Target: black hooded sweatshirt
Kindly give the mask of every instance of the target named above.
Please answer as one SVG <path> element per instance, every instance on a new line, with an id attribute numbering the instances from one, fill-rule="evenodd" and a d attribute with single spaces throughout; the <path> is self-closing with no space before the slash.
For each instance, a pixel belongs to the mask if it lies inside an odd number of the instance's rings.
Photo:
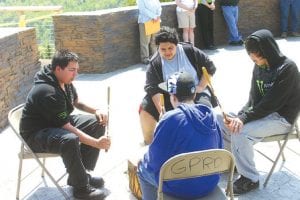
<path id="1" fill-rule="evenodd" d="M 56 77 L 50 68 L 50 66 L 45 66 L 35 75 L 34 80 L 34 85 L 31 89 L 28 95 L 24 108 L 21 119 L 20 126 L 20 133 L 26 141 L 38 131 L 47 128 L 59 128 L 69 122 L 69 118 L 70 114 L 74 109 L 73 104 L 77 97 L 77 92 L 72 84 L 65 84 L 65 91 L 61 88 Z"/>
<path id="2" fill-rule="evenodd" d="M 293 124 L 300 110 L 300 75 L 296 64 L 281 53 L 278 46 L 273 37 L 271 32 L 267 30 L 260 30 L 250 35 L 249 37 L 256 40 L 259 44 L 263 54 L 263 57 L 267 59 L 269 66 L 265 67 L 255 65 L 254 67 L 249 98 L 247 103 L 239 113 L 239 118 L 245 123 L 262 118 L 274 112 L 278 113 L 290 123 Z"/>

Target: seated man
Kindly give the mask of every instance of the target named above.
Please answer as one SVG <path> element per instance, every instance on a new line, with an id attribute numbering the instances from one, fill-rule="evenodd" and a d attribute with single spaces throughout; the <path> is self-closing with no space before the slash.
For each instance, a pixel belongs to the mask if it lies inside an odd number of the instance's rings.
<path id="1" fill-rule="evenodd" d="M 228 117 L 229 122 L 226 122 L 224 129 L 226 138 L 231 132 L 231 149 L 235 158 L 237 171 L 241 175 L 239 179 L 234 182 L 234 192 L 236 195 L 248 192 L 259 187 L 259 173 L 255 166 L 253 145 L 261 140 L 265 137 L 277 134 L 281 134 L 289 132 L 300 110 L 300 78 L 298 69 L 296 64 L 281 53 L 277 44 L 273 37 L 271 32 L 267 30 L 259 30 L 248 36 L 245 42 L 246 49 L 250 57 L 255 64 L 253 72 L 250 94 L 248 102 L 235 117 Z M 219 120 L 221 125 L 223 120 Z"/>
<path id="2" fill-rule="evenodd" d="M 73 193 L 74 197 L 80 199 L 104 199 L 106 195 L 104 191 L 100 189 L 104 184 L 104 180 L 100 177 L 93 177 L 85 171 L 94 170 L 98 158 L 100 149 L 110 149 L 110 140 L 104 136 L 105 130 L 105 126 L 107 123 L 107 116 L 99 110 L 86 105 L 79 100 L 76 90 L 72 83 L 78 72 L 79 67 L 77 55 L 67 50 L 61 50 L 56 52 L 52 60 L 52 64 L 44 67 L 35 75 L 34 81 L 34 85 L 28 95 L 22 115 L 20 123 L 20 132 L 23 138 L 34 152 L 40 152 L 55 153 L 60 154 L 69 175 L 67 183 L 74 188 Z M 93 115 L 70 115 L 75 107 Z"/>
<path id="3" fill-rule="evenodd" d="M 196 86 L 196 92 L 195 103 L 201 103 L 210 106 L 215 106 L 214 99 L 212 98 L 205 79 L 202 75 L 202 67 L 205 67 L 210 75 L 214 75 L 216 68 L 214 64 L 205 53 L 191 44 L 185 43 L 179 43 L 178 35 L 175 29 L 167 27 L 162 27 L 155 37 L 155 42 L 158 47 L 158 52 L 152 57 L 146 73 L 146 83 L 144 88 L 146 92 L 146 95 L 143 99 L 140 108 L 140 121 L 145 143 L 146 144 L 151 144 L 153 137 L 153 133 L 160 115 L 161 114 L 160 95 L 164 94 L 165 105 L 166 111 L 172 110 L 173 108 L 170 102 L 169 94 L 159 89 L 158 84 L 168 80 L 169 77 L 176 72 L 183 71 L 188 72 L 194 79 Z"/>
<path id="4" fill-rule="evenodd" d="M 148 151 L 138 166 L 138 175 L 141 187 L 142 195 L 142 200 L 156 200 L 160 168 L 166 160 L 177 154 L 202 150 L 222 148 L 222 139 L 220 130 L 215 117 L 211 109 L 207 106 L 199 104 L 194 104 L 194 100 L 196 92 L 196 86 L 193 77 L 189 74 L 185 72 L 178 72 L 171 76 L 166 83 L 160 84 L 160 87 L 170 93 L 170 100 L 175 109 L 166 113 L 160 121 L 155 131 L 153 141 L 150 145 Z M 202 197 L 213 191 L 219 181 L 220 175 L 210 175 L 202 177 L 190 179 L 185 179 L 165 182 L 163 186 L 163 192 L 172 196 L 183 199 L 189 199 Z"/>

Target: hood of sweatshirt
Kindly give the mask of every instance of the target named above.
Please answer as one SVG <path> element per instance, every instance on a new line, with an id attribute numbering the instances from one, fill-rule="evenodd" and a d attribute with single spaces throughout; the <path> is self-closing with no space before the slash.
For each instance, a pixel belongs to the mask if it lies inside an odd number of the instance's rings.
<path id="1" fill-rule="evenodd" d="M 37 84 L 46 83 L 51 85 L 55 87 L 59 87 L 57 78 L 56 77 L 50 67 L 52 66 L 50 65 L 45 65 L 47 66 L 43 66 L 41 70 L 38 72 L 36 74 L 34 78 L 34 83 Z"/>
<path id="2" fill-rule="evenodd" d="M 217 130 L 217 124 L 216 119 L 214 116 L 214 114 L 210 108 L 206 106 L 198 104 L 196 105 L 181 104 L 178 108 L 183 112 L 186 117 L 186 121 L 187 119 L 197 131 L 202 134 L 209 134 L 216 133 L 213 131 Z"/>
<path id="3" fill-rule="evenodd" d="M 286 58 L 281 52 L 272 34 L 269 30 L 263 29 L 262 29 L 251 34 L 248 38 L 251 38 L 257 41 L 259 44 L 263 54 L 263 57 L 266 58 L 271 68 L 277 68 L 281 66 Z"/>

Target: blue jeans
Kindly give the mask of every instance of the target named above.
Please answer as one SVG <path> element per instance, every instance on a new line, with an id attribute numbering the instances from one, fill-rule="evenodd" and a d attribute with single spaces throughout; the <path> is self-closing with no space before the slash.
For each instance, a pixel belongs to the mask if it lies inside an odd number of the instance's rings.
<path id="1" fill-rule="evenodd" d="M 229 42 L 236 41 L 238 41 L 242 39 L 241 35 L 239 34 L 238 27 L 238 17 L 239 11 L 238 6 L 222 6 L 223 15 L 225 20 L 226 21 L 229 32 Z"/>
<path id="2" fill-rule="evenodd" d="M 158 187 L 155 181 L 154 174 L 149 173 L 143 166 L 144 166 L 143 164 L 139 164 L 138 169 L 138 176 L 142 193 L 142 200 L 157 200 L 157 189 Z"/>
<path id="3" fill-rule="evenodd" d="M 265 117 L 258 120 L 252 121 L 245 124 L 242 129 L 241 133 L 237 134 L 230 134 L 227 129 L 224 125 L 223 121 L 223 117 L 219 114 L 217 118 L 222 130 L 224 139 L 229 143 L 231 139 L 231 150 L 235 158 L 238 173 L 250 179 L 254 182 L 257 182 L 259 179 L 259 173 L 255 167 L 254 156 L 254 152 L 253 145 L 261 140 L 265 137 L 270 136 L 276 134 L 281 134 L 286 133 L 290 131 L 293 126 L 289 123 L 281 116 L 278 113 L 274 112 Z"/>
<path id="4" fill-rule="evenodd" d="M 293 32 L 297 32 L 298 31 L 298 27 L 300 15 L 300 0 L 280 0 L 280 10 L 281 14 L 280 19 L 280 26 L 281 32 L 287 32 L 288 30 L 288 25 L 289 13 L 291 16 L 291 29 L 289 29 Z"/>

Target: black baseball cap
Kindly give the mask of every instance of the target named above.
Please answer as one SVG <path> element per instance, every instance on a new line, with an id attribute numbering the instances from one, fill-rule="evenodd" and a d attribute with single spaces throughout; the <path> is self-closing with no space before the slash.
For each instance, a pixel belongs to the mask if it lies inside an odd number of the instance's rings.
<path id="1" fill-rule="evenodd" d="M 196 88 L 194 79 L 191 74 L 190 74 L 186 72 L 176 72 L 176 73 L 170 76 L 167 81 L 159 84 L 159 88 L 160 88 L 165 91 L 178 97 L 187 97 L 192 95 L 196 93 Z"/>

